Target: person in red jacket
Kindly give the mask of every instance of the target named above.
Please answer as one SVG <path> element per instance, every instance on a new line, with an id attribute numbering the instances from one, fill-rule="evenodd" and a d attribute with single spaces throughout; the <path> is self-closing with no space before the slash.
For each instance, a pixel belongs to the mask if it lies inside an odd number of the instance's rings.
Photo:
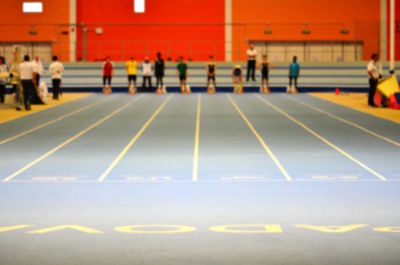
<path id="1" fill-rule="evenodd" d="M 103 64 L 103 94 L 111 94 L 112 90 L 111 89 L 111 84 L 112 78 L 114 74 L 114 66 L 112 62 L 111 61 L 109 55 L 108 57 L 107 55 L 106 60 Z M 108 86 L 106 85 L 108 82 Z"/>

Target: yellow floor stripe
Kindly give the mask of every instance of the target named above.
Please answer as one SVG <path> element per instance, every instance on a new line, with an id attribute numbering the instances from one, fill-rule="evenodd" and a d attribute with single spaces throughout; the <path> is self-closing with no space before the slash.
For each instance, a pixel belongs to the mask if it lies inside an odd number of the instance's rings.
<path id="1" fill-rule="evenodd" d="M 30 111 L 20 110 L 22 111 L 17 111 L 16 112 L 15 107 L 5 105 L 4 108 L 0 108 L 0 123 L 4 123 L 7 122 L 27 116 L 31 115 L 35 113 L 68 103 L 88 96 L 92 94 L 90 93 L 64 93 L 61 99 L 57 101 L 58 100 L 50 100 L 47 104 L 43 105 L 32 105 L 32 110 Z"/>
<path id="2" fill-rule="evenodd" d="M 76 140 L 91 130 L 95 128 L 111 118 L 121 111 L 125 109 L 138 100 L 144 96 L 141 96 L 136 98 L 132 101 L 125 104 L 105 117 L 88 127 L 72 137 L 67 140 L 54 148 L 28 164 L 19 170 L 9 176 L 2 181 L 4 182 L 8 182 L 27 170 L 37 164 L 41 161 L 47 158 L 65 146 Z"/>
<path id="3" fill-rule="evenodd" d="M 301 101 L 289 96 L 286 95 L 284 96 L 291 100 L 308 107 L 316 111 L 324 114 L 330 117 L 361 130 L 377 138 L 385 141 L 400 148 L 400 143 L 372 131 L 357 124 L 328 112 L 304 102 Z"/>
<path id="4" fill-rule="evenodd" d="M 362 112 L 387 120 L 400 124 L 400 110 L 396 110 L 387 108 L 372 108 L 367 105 L 367 95 L 362 93 L 356 93 L 342 94 L 336 95 L 332 93 L 311 93 L 312 96 L 340 105 Z"/>
<path id="5" fill-rule="evenodd" d="M 360 161 L 349 154 L 339 147 L 335 145 L 331 142 L 316 132 L 314 131 L 303 123 L 299 121 L 282 110 L 274 105 L 264 98 L 263 98 L 258 95 L 255 96 L 258 98 L 267 105 L 286 117 L 290 120 L 298 125 L 323 142 L 343 155 L 358 165 L 377 177 L 378 178 L 383 181 L 386 181 L 386 178 Z"/>
<path id="6" fill-rule="evenodd" d="M 193 166 L 192 181 L 197 182 L 198 178 L 198 162 L 199 144 L 200 124 L 201 104 L 201 96 L 199 93 L 197 103 L 197 114 L 196 123 L 195 142 L 194 151 Z"/>
<path id="7" fill-rule="evenodd" d="M 292 179 L 288 173 L 274 154 L 264 141 L 263 139 L 255 129 L 251 123 L 244 114 L 235 102 L 230 95 L 227 95 L 234 107 L 243 119 L 255 136 L 259 141 L 265 150 L 278 168 L 285 177 L 287 181 L 292 181 Z"/>
<path id="8" fill-rule="evenodd" d="M 147 121 L 140 130 L 131 140 L 117 157 L 110 165 L 105 171 L 98 179 L 99 182 L 103 182 L 109 174 L 116 166 L 126 154 L 144 132 L 147 128 L 158 115 L 166 105 L 168 102 L 172 97 L 172 94 L 165 99 L 161 105 L 156 111 Z"/>
<path id="9" fill-rule="evenodd" d="M 66 114 L 59 117 L 55 119 L 42 124 L 26 131 L 16 135 L 0 141 L 0 145 L 2 145 L 17 139 L 23 136 L 27 135 L 45 127 L 67 118 L 84 111 L 94 106 L 104 102 L 106 100 L 111 98 L 109 97 L 107 98 L 103 98 L 103 99 L 86 106 Z"/>

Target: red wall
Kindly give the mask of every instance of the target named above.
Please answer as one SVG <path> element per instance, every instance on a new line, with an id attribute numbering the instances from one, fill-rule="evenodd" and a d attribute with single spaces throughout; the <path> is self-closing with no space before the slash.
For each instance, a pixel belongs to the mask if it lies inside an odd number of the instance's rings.
<path id="1" fill-rule="evenodd" d="M 43 13 L 22 13 L 22 0 L 1 0 L 0 37 L 0 41 L 5 42 L 49 42 L 53 43 L 53 53 L 57 53 L 60 51 L 61 59 L 68 60 L 69 58 L 69 36 L 62 35 L 58 34 L 64 29 L 55 25 L 60 24 L 69 24 L 69 0 L 42 0 L 43 4 Z M 34 29 L 39 33 L 33 36 L 29 35 L 29 32 L 32 28 L 31 24 L 35 24 Z"/>
<path id="2" fill-rule="evenodd" d="M 238 25 L 234 27 L 233 36 L 234 42 L 243 42 L 247 36 L 249 40 L 282 40 L 287 41 L 310 40 L 360 40 L 364 42 L 364 58 L 368 58 L 370 53 L 378 51 L 380 11 L 380 0 L 337 0 L 333 1 L 319 0 L 250 0 L 233 0 L 233 22 L 239 24 L 243 23 L 249 25 L 245 26 Z M 234 54 L 234 59 L 244 59 L 244 51 L 247 47 L 242 44 L 239 47 L 237 43 L 233 49 L 242 49 L 240 56 Z M 310 36 L 301 34 L 305 22 L 310 23 L 309 28 L 311 32 Z M 271 29 L 274 34 L 268 35 L 263 34 L 268 21 L 271 25 Z M 350 30 L 349 35 L 340 35 L 340 29 L 344 27 Z M 358 25 L 355 27 L 356 20 Z"/>
<path id="3" fill-rule="evenodd" d="M 162 1 L 146 0 L 146 12 L 142 14 L 135 14 L 133 10 L 133 0 L 78 0 L 78 24 L 85 23 L 90 31 L 98 27 L 103 27 L 103 35 L 97 35 L 93 32 L 88 32 L 88 60 L 97 60 L 109 55 L 116 61 L 128 59 L 131 54 L 142 60 L 147 53 L 153 59 L 157 51 L 161 51 L 166 59 L 168 55 L 175 59 L 180 55 L 197 60 L 206 60 L 210 54 L 216 53 L 217 60 L 225 60 L 224 48 L 225 30 L 223 24 L 225 20 L 224 0 L 174 0 Z M 82 57 L 82 32 L 78 29 L 78 59 Z M 140 24 L 154 24 L 154 26 L 145 26 Z M 109 24 L 119 24 L 117 27 Z"/>

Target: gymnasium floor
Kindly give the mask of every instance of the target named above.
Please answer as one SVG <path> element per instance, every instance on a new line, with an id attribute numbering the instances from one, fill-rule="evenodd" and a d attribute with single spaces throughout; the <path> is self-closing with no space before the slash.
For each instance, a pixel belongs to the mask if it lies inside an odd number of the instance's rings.
<path id="1" fill-rule="evenodd" d="M 175 94 L 162 96 L 114 94 L 110 96 L 92 95 L 4 123 L 0 124 L 0 265 L 23 264 L 234 264 L 344 264 L 400 264 L 400 124 L 335 104 L 307 94 L 293 95 L 274 94 L 266 96 L 254 94 L 181 95 Z"/>

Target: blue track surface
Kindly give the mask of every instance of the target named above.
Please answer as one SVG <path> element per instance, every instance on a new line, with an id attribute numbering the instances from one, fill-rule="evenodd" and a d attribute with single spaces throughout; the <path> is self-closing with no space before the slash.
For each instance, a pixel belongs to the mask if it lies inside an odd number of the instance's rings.
<path id="1" fill-rule="evenodd" d="M 400 125 L 305 95 L 288 96 L 279 94 L 265 96 L 253 95 L 175 95 L 169 96 L 142 95 L 131 97 L 124 95 L 101 96 L 95 95 L 0 125 L 0 142 L 74 111 L 82 110 L 63 119 L 0 145 L 0 225 L 0 264 L 238 264 L 362 264 L 373 265 L 400 264 L 400 175 L 398 167 L 400 159 Z M 380 138 L 315 110 L 302 103 L 319 108 L 373 132 Z M 196 146 L 196 127 L 200 136 Z M 198 170 L 193 169 L 198 162 Z"/>

